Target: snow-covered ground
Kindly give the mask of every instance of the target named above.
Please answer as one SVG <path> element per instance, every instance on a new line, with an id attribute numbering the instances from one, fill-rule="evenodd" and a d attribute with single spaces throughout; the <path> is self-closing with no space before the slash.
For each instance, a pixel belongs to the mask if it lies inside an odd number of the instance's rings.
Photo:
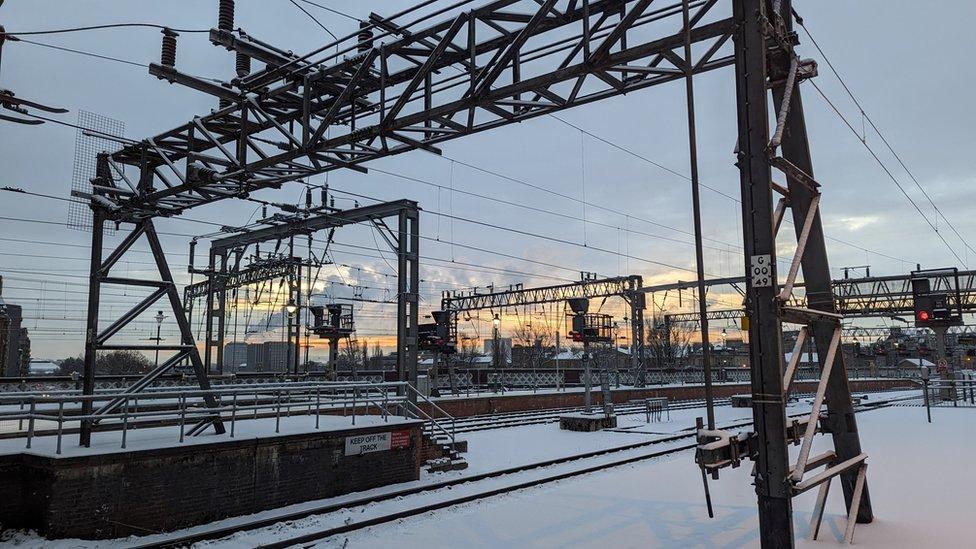
<path id="1" fill-rule="evenodd" d="M 716 518 L 707 519 L 699 472 L 689 450 L 677 454 L 518 491 L 371 528 L 319 543 L 318 547 L 458 547 L 725 547 L 758 546 L 756 510 L 748 463 L 738 469 L 723 471 L 721 480 L 711 482 Z M 874 524 L 857 526 L 856 545 L 866 547 L 966 547 L 976 536 L 976 524 L 965 520 L 976 505 L 975 474 L 965 464 L 966 456 L 972 455 L 976 442 L 966 435 L 976 414 L 974 409 L 933 409 L 933 425 L 926 424 L 924 408 L 885 408 L 858 415 L 864 449 L 869 455 L 868 479 L 877 518 Z M 672 410 L 670 421 L 646 423 L 643 414 L 620 417 L 618 429 L 591 433 L 561 432 L 555 423 L 474 432 L 463 435 L 470 443 L 469 470 L 423 475 L 419 481 L 227 520 L 183 532 L 240 524 L 252 519 L 385 492 L 592 451 L 665 438 L 690 429 L 704 409 Z M 584 467 L 577 462 L 524 472 L 306 518 L 200 545 L 210 547 L 246 547 L 381 515 L 391 511 L 506 486 Z M 820 542 L 798 542 L 801 547 L 839 547 L 845 525 L 842 491 L 833 487 Z M 128 546 L 160 538 L 156 536 L 97 543 L 72 540 L 46 541 L 20 533 L 7 539 L 8 545 L 57 547 Z M 586 459 L 587 466 L 650 453 L 691 442 L 687 439 Z M 797 538 L 806 537 L 815 494 L 815 490 L 794 500 Z M 725 406 L 715 409 L 719 425 L 751 420 L 751 410 Z M 790 407 L 790 414 L 809 410 L 809 402 L 803 401 Z M 871 395 L 870 402 L 906 393 Z"/>
<path id="2" fill-rule="evenodd" d="M 319 543 L 316 547 L 371 548 L 389 547 L 393 541 L 401 549 L 439 547 L 607 547 L 758 547 L 758 521 L 748 465 L 723 472 L 721 480 L 711 482 L 716 518 L 707 518 L 699 472 L 689 451 L 645 462 L 616 468 L 431 513 L 405 521 L 383 525 Z M 860 414 L 858 419 L 865 451 L 869 454 L 868 480 L 876 517 L 874 523 L 856 527 L 855 545 L 867 548 L 942 548 L 971 547 L 976 543 L 976 523 L 972 519 L 972 509 L 976 508 L 976 471 L 966 463 L 976 449 L 976 440 L 971 435 L 976 409 L 934 409 L 932 425 L 927 424 L 922 408 L 895 407 Z M 841 547 L 846 521 L 842 491 L 833 486 L 819 542 L 806 540 L 816 490 L 794 499 L 796 533 L 799 548 Z"/>
<path id="3" fill-rule="evenodd" d="M 180 426 L 175 426 L 129 429 L 126 434 L 126 447 L 122 449 L 122 431 L 107 431 L 93 433 L 91 447 L 78 446 L 78 434 L 63 434 L 61 453 L 57 455 L 57 437 L 53 435 L 32 437 L 30 449 L 26 448 L 26 437 L 0 439 L 0 455 L 22 453 L 58 458 L 154 449 L 176 446 L 186 446 L 231 441 L 349 429 L 353 428 L 386 425 L 398 425 L 417 422 L 396 416 L 357 416 L 353 426 L 352 416 L 319 415 L 317 426 L 315 416 L 305 415 L 301 416 L 281 417 L 276 431 L 276 418 L 236 419 L 234 427 L 234 434 L 232 438 L 230 420 L 225 420 L 226 433 L 219 435 L 210 429 L 198 436 L 184 436 L 184 440 L 180 443 Z M 189 422 L 184 426 L 187 431 L 194 426 Z"/>

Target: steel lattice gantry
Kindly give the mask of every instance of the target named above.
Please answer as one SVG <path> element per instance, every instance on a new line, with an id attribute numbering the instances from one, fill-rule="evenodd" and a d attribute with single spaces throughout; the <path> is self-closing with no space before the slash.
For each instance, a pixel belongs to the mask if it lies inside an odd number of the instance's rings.
<path id="1" fill-rule="evenodd" d="M 681 3 L 659 4 L 650 0 L 546 0 L 536 3 L 513 0 L 493 1 L 422 30 L 395 31 L 341 52 L 301 58 L 283 54 L 247 36 L 214 29 L 210 40 L 266 63 L 266 68 L 222 86 L 177 72 L 176 68 L 153 64 L 150 70 L 155 75 L 219 97 L 229 105 L 155 136 L 127 146 L 110 156 L 116 172 L 130 165 L 139 175 L 118 186 L 108 182 L 95 188 L 99 203 L 111 220 L 131 221 L 182 212 L 188 208 L 340 168 L 363 170 L 363 162 L 418 149 L 436 152 L 440 142 L 686 77 L 685 60 L 678 54 L 686 38 L 679 21 L 668 34 L 648 36 L 682 13 Z M 716 55 L 734 32 L 731 19 L 713 20 L 717 0 L 692 1 L 690 40 L 702 44 L 690 66 L 696 74 L 732 64 L 731 55 Z"/>
<path id="2" fill-rule="evenodd" d="M 210 387 L 154 227 L 153 218 L 175 216 L 191 208 L 269 188 L 331 170 L 346 168 L 365 172 L 364 162 L 417 149 L 437 152 L 437 143 L 731 65 L 734 57 L 719 54 L 734 32 L 731 17 L 722 18 L 717 0 L 691 1 L 688 26 L 678 21 L 685 7 L 679 3 L 658 4 L 650 0 L 546 0 L 536 3 L 514 0 L 497 0 L 424 28 L 405 31 L 381 17 L 374 24 L 382 34 L 333 54 L 331 44 L 300 58 L 241 33 L 212 29 L 210 41 L 264 63 L 266 67 L 222 85 L 181 73 L 172 66 L 152 64 L 151 74 L 220 98 L 221 107 L 175 128 L 136 142 L 125 140 L 122 150 L 99 156 L 91 194 L 76 193 L 89 200 L 94 213 L 83 392 L 90 394 L 94 388 L 95 357 L 111 333 L 99 334 L 99 295 L 109 270 L 141 235 L 146 234 L 165 288 L 112 325 L 113 334 L 172 288 L 170 299 L 183 341 L 175 350 L 189 359 L 202 388 Z M 131 224 L 136 229 L 104 262 L 102 230 L 107 222 Z M 697 45 L 694 58 L 686 59 L 679 53 L 689 41 Z M 89 444 L 89 424 L 82 428 L 82 444 Z M 148 285 L 148 281 L 117 281 L 113 283 Z"/>
<path id="3" fill-rule="evenodd" d="M 181 73 L 171 65 L 151 65 L 151 74 L 219 97 L 225 106 L 163 133 L 126 146 L 100 161 L 91 199 L 94 217 L 85 389 L 91 392 L 97 336 L 99 286 L 104 275 L 101 234 L 106 221 L 136 224 L 135 234 L 155 235 L 152 219 L 332 170 L 363 170 L 367 161 L 417 149 L 438 153 L 437 143 L 665 83 L 735 64 L 739 135 L 737 152 L 740 171 L 747 268 L 760 256 L 775 257 L 775 231 L 784 209 L 772 213 L 772 166 L 787 175 L 786 193 L 802 245 L 787 281 L 792 285 L 801 262 L 815 338 L 822 348 L 829 346 L 833 303 L 816 193 L 799 95 L 789 0 L 704 0 L 663 3 L 650 0 L 499 0 L 450 16 L 438 24 L 405 30 L 385 18 L 373 22 L 383 33 L 332 54 L 333 43 L 300 58 L 239 33 L 212 30 L 211 41 L 264 63 L 266 67 L 222 85 Z M 763 546 L 792 546 L 792 529 L 785 410 L 778 287 L 748 283 L 745 303 L 750 316 L 755 426 L 758 440 L 756 481 Z M 831 432 L 839 457 L 860 451 L 844 368 L 824 362 L 829 413 L 822 423 Z M 203 385 L 207 378 L 155 236 L 150 241 L 183 334 L 183 344 Z M 774 140 L 782 140 L 782 158 L 769 151 L 770 87 L 777 112 L 783 104 Z M 848 506 L 862 498 L 853 496 L 854 477 L 845 470 L 842 481 Z M 871 509 L 865 491 L 859 519 L 870 520 Z M 116 263 L 123 250 L 111 253 L 109 264 Z M 732 55 L 726 46 L 734 35 Z"/>
<path id="4" fill-rule="evenodd" d="M 586 298 L 586 299 L 618 296 L 623 298 L 630 307 L 631 337 L 631 365 L 638 386 L 643 386 L 645 382 L 644 323 L 645 294 L 642 288 L 642 277 L 635 275 L 630 276 L 583 280 L 567 284 L 533 288 L 513 287 L 508 290 L 486 293 L 475 293 L 444 292 L 441 305 L 442 310 L 450 313 L 450 322 L 456 326 L 458 314 L 462 312 L 487 309 L 498 310 L 527 305 L 565 302 L 571 299 Z"/>
<path id="5" fill-rule="evenodd" d="M 310 236 L 319 231 L 335 229 L 356 224 L 370 224 L 377 228 L 398 258 L 398 290 L 397 365 L 400 378 L 415 385 L 417 368 L 417 337 L 419 293 L 419 208 L 415 201 L 399 200 L 343 210 L 324 208 L 313 210 L 314 215 L 297 214 L 285 217 L 273 225 L 214 240 L 210 247 L 207 280 L 185 289 L 187 294 L 207 296 L 204 362 L 209 365 L 212 355 L 219 366 L 223 364 L 227 291 L 232 284 L 248 280 L 247 269 L 238 271 L 232 258 L 251 245 L 272 241 L 288 241 L 297 236 Z M 267 275 L 291 267 L 301 264 L 301 260 L 289 254 L 280 266 Z M 297 374 L 299 360 L 296 343 L 296 352 L 289 357 Z M 298 290 L 289 290 L 300 297 L 302 282 L 300 272 L 295 281 Z M 390 228 L 386 221 L 389 217 L 397 219 L 396 229 Z M 296 328 L 289 335 L 297 339 L 300 331 Z M 300 310 L 302 304 L 299 300 L 296 304 Z"/>
<path id="6" fill-rule="evenodd" d="M 834 305 L 837 312 L 851 318 L 888 317 L 914 314 L 914 305 L 911 282 L 914 275 L 910 273 L 903 275 L 835 279 L 831 283 Z M 959 271 L 958 276 L 958 287 L 960 299 L 960 309 L 964 312 L 976 312 L 976 271 Z M 956 274 L 949 272 L 937 272 L 924 276 L 930 280 L 932 291 L 956 293 Z M 710 320 L 737 319 L 745 317 L 745 310 L 741 309 L 710 310 L 707 315 Z M 698 322 L 700 316 L 696 313 L 671 313 L 664 316 L 665 322 L 676 323 Z M 706 280 L 709 285 L 721 285 L 746 282 L 744 278 Z M 693 287 L 693 283 L 677 283 L 672 285 L 645 288 L 645 292 L 651 289 L 683 289 Z M 806 299 L 801 296 L 795 296 L 790 305 L 806 307 Z"/>

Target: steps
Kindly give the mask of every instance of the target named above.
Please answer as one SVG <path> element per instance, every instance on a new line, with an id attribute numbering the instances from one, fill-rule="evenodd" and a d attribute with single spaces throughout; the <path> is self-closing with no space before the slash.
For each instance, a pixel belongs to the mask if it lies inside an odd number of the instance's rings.
<path id="1" fill-rule="evenodd" d="M 461 454 L 467 452 L 468 448 L 467 441 L 452 439 L 448 436 L 441 434 L 435 435 L 425 429 L 422 438 L 423 447 L 422 458 L 426 471 L 432 473 L 466 469 L 468 464 Z"/>

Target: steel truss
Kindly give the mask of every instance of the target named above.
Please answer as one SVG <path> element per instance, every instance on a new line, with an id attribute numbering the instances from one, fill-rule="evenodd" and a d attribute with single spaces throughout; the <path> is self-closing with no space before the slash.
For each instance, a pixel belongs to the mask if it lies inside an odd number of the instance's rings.
<path id="1" fill-rule="evenodd" d="M 284 54 L 246 35 L 213 29 L 211 41 L 266 63 L 266 68 L 222 86 L 155 64 L 149 70 L 157 76 L 217 96 L 230 105 L 163 133 L 125 147 L 110 157 L 115 170 L 122 174 L 127 166 L 137 168 L 138 180 L 125 177 L 123 186 L 108 185 L 94 189 L 110 220 L 134 221 L 158 215 L 175 215 L 189 208 L 341 168 L 365 171 L 361 163 L 417 149 L 439 152 L 435 145 L 445 141 L 686 77 L 686 63 L 680 52 L 686 41 L 681 27 L 664 36 L 634 38 L 682 14 L 681 3 L 659 6 L 651 0 L 544 0 L 537 4 L 511 0 L 497 0 L 421 30 L 393 31 L 354 54 L 315 61 Z M 733 64 L 732 56 L 717 56 L 734 31 L 731 18 L 708 22 L 717 0 L 692 1 L 690 40 L 697 45 L 691 71 L 697 74 Z"/>
<path id="2" fill-rule="evenodd" d="M 831 284 L 835 310 L 847 318 L 889 317 L 914 314 L 914 303 L 911 286 L 913 275 L 909 274 L 877 277 L 847 278 L 833 280 Z M 957 276 L 961 311 L 966 312 L 976 311 L 976 271 L 960 271 Z M 956 296 L 955 274 L 939 272 L 927 276 L 934 291 L 949 292 Z M 709 320 L 738 319 L 746 316 L 743 309 L 709 310 L 707 314 Z M 699 313 L 689 313 L 664 314 L 664 323 L 691 323 L 699 321 Z M 744 278 L 706 280 L 707 285 L 721 285 L 746 282 Z M 654 288 L 679 290 L 694 287 L 694 282 L 683 282 Z M 792 296 L 790 302 L 793 306 L 806 307 L 806 298 L 802 296 Z M 798 282 L 795 287 L 803 287 Z"/>
<path id="3" fill-rule="evenodd" d="M 300 214 L 281 217 L 272 225 L 215 240 L 211 242 L 206 280 L 186 288 L 186 294 L 207 296 L 204 361 L 207 365 L 214 356 L 219 369 L 223 363 L 227 290 L 257 277 L 272 278 L 289 277 L 289 296 L 300 311 L 302 291 L 301 259 L 293 256 L 293 250 L 281 259 L 241 270 L 239 260 L 249 246 L 271 241 L 292 243 L 295 237 L 310 236 L 317 232 L 357 224 L 368 224 L 378 229 L 398 258 L 398 281 L 397 304 L 405 314 L 398 318 L 397 342 L 399 379 L 415 384 L 417 367 L 417 338 L 419 291 L 419 208 L 415 201 L 399 200 L 344 210 L 323 207 L 311 210 L 314 215 Z M 299 319 L 289 319 L 288 341 L 295 341 L 294 353 L 289 350 L 288 362 L 297 374 L 299 365 L 300 323 Z M 397 218 L 397 229 L 391 229 L 385 221 L 389 218 Z"/>
<path id="4" fill-rule="evenodd" d="M 124 147 L 106 159 L 92 190 L 95 223 L 88 339 L 95 340 L 101 263 L 101 228 L 106 220 L 133 223 L 152 235 L 152 219 L 336 169 L 364 170 L 367 161 L 417 149 L 435 152 L 442 142 L 735 64 L 746 259 L 775 255 L 774 230 L 786 206 L 770 211 L 773 189 L 785 191 L 798 233 L 798 253 L 787 281 L 789 295 L 801 264 L 811 312 L 785 313 L 777 298 L 775 263 L 770 264 L 772 285 L 747 284 L 755 423 L 758 443 L 756 484 L 759 501 L 761 539 L 765 547 L 792 547 L 792 526 L 782 359 L 780 321 L 812 319 L 810 329 L 820 348 L 828 348 L 834 337 L 833 303 L 818 205 L 819 197 L 811 166 L 796 75 L 810 70 L 809 64 L 798 64 L 794 54 L 790 0 L 732 0 L 732 18 L 716 12 L 717 0 L 690 0 L 662 5 L 651 0 L 496 0 L 430 27 L 405 30 L 380 17 L 384 35 L 338 52 L 297 57 L 240 33 L 212 30 L 210 40 L 267 65 L 224 86 L 195 78 L 169 66 L 151 65 L 151 74 L 217 96 L 227 105 L 164 133 Z M 844 464 L 861 453 L 844 367 L 825 360 L 823 367 L 828 414 L 818 422 L 833 435 L 837 458 Z M 784 156 L 770 155 L 768 88 L 772 87 L 775 106 L 784 105 L 774 137 Z M 417 344 L 407 329 L 417 303 L 402 299 L 398 307 L 399 332 L 408 346 Z M 840 476 L 849 508 L 857 510 L 862 493 L 853 493 L 858 472 L 847 467 Z M 410 234 L 410 254 L 415 253 L 415 221 L 401 216 L 398 235 Z M 788 188 L 772 184 L 772 166 L 787 174 Z M 865 489 L 858 519 L 871 520 L 871 508 Z M 93 375 L 95 343 L 86 348 L 87 375 Z M 189 351 L 202 383 L 206 374 L 195 348 Z M 186 344 L 193 342 L 182 310 L 177 311 Z M 417 268 L 400 253 L 400 273 Z M 154 253 L 161 272 L 169 272 L 160 250 Z M 734 36 L 734 55 L 721 54 Z M 170 293 L 174 309 L 180 309 L 175 286 Z M 817 425 L 819 405 L 807 424 Z M 400 278 L 400 294 L 407 294 L 406 279 Z"/>
<path id="5" fill-rule="evenodd" d="M 740 170 L 746 270 L 745 306 L 749 319 L 751 383 L 755 432 L 741 440 L 730 433 L 700 429 L 697 459 L 707 483 L 706 469 L 716 473 L 721 467 L 737 465 L 742 457 L 750 457 L 756 464 L 754 482 L 758 498 L 762 547 L 793 547 L 792 497 L 815 487 L 821 488 L 811 530 L 816 538 L 831 480 L 839 478 L 849 515 L 846 539 L 852 539 L 855 522 L 871 522 L 873 515 L 865 477 L 867 456 L 862 452 L 840 343 L 842 315 L 836 313 L 820 213 L 820 186 L 814 177 L 798 80 L 816 76 L 815 65 L 800 60 L 794 47 L 798 41 L 793 29 L 791 0 L 739 0 L 734 2 L 736 75 L 738 126 L 737 164 Z M 808 338 L 815 342 L 819 352 L 821 376 L 810 416 L 788 424 L 785 408 L 803 345 Z M 787 276 L 780 286 L 776 261 L 776 236 L 788 207 L 792 213 L 797 245 Z M 782 324 L 802 324 L 790 364 L 783 366 Z M 811 445 L 818 430 L 832 435 L 833 450 L 811 457 Z M 807 307 L 795 307 L 793 292 L 802 268 Z M 802 444 L 796 463 L 791 465 L 788 442 Z M 786 186 L 773 182 L 773 167 L 787 178 Z M 775 129 L 769 126 L 770 106 L 776 115 Z M 805 473 L 821 466 L 825 469 L 804 479 Z M 781 195 L 774 209 L 774 193 Z"/>
<path id="6" fill-rule="evenodd" d="M 630 308 L 631 332 L 631 364 L 637 386 L 645 386 L 644 323 L 645 294 L 641 276 L 631 276 L 583 280 L 573 283 L 534 288 L 523 288 L 520 284 L 507 290 L 487 293 L 471 293 L 443 292 L 441 309 L 449 313 L 451 323 L 456 334 L 457 315 L 462 312 L 487 309 L 503 311 L 508 308 L 537 304 L 566 302 L 571 299 L 583 298 L 587 299 L 620 296 L 627 302 Z"/>
<path id="7" fill-rule="evenodd" d="M 151 218 L 137 221 L 134 228 L 103 261 L 103 238 L 106 220 L 102 208 L 93 207 L 93 218 L 88 306 L 82 391 L 86 395 L 94 395 L 96 358 L 99 351 L 129 350 L 148 351 L 174 351 L 173 355 L 126 389 L 127 394 L 138 393 L 147 387 L 162 374 L 183 360 L 188 360 L 202 390 L 210 390 L 207 372 L 193 339 L 189 322 L 181 305 L 178 291 Z M 155 345 L 111 344 L 108 340 L 163 297 L 167 298 L 180 331 L 180 343 L 176 345 L 162 345 L 157 341 Z M 99 302 L 102 285 L 127 286 L 154 289 L 149 295 L 103 330 L 99 328 Z M 159 280 L 137 279 L 111 276 L 111 270 L 143 235 L 147 241 L 159 274 Z M 104 415 L 116 410 L 125 399 L 115 399 L 106 403 L 94 411 L 91 399 L 82 401 L 82 415 L 87 417 Z M 92 428 L 97 419 L 84 419 L 80 425 L 80 445 L 90 446 Z M 224 428 L 218 415 L 211 421 L 198 424 L 191 430 L 191 434 L 201 431 L 211 422 L 218 433 L 224 433 Z M 204 396 L 205 405 L 212 408 L 217 405 L 212 396 Z M 99 158 L 102 175 L 106 168 L 105 155 Z"/>

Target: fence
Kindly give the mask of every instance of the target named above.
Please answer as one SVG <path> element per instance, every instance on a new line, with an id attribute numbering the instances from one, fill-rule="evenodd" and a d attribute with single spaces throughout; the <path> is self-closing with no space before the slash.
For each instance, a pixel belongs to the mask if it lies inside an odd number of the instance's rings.
<path id="1" fill-rule="evenodd" d="M 27 392 L 0 394 L 0 429 L 4 438 L 25 438 L 25 448 L 31 448 L 35 437 L 43 435 L 56 436 L 56 454 L 61 454 L 64 434 L 81 426 L 82 421 L 97 423 L 98 431 L 118 431 L 120 438 L 120 448 L 126 448 L 128 431 L 136 428 L 178 426 L 178 441 L 183 444 L 185 437 L 201 433 L 218 419 L 224 423 L 231 438 L 235 436 L 238 421 L 247 419 L 274 418 L 274 431 L 280 432 L 281 416 L 315 415 L 315 429 L 319 429 L 321 415 L 341 415 L 350 418 L 351 425 L 355 425 L 358 414 L 379 414 L 386 422 L 392 414 L 423 419 L 425 432 L 431 435 L 439 434 L 454 441 L 454 419 L 406 382 L 361 383 L 294 382 L 282 383 L 229 385 L 207 390 L 184 388 L 154 387 L 139 393 L 102 390 L 86 396 L 77 391 Z M 429 414 L 415 404 L 417 399 L 429 402 L 433 413 Z M 82 404 L 89 400 L 96 413 L 82 414 Z M 217 407 L 204 406 L 204 396 L 213 396 Z"/>

